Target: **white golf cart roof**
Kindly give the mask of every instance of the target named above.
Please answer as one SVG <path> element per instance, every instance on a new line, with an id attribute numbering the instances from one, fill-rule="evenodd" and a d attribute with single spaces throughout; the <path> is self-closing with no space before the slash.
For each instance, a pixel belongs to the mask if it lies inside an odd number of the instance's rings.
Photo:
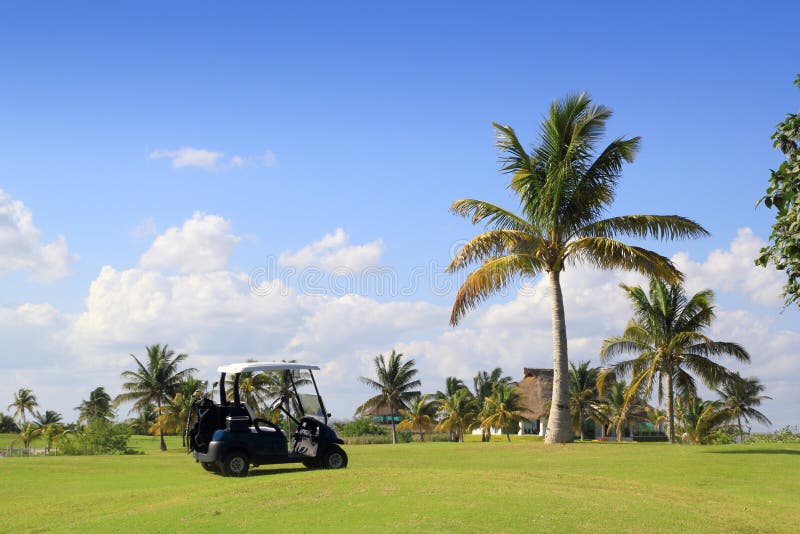
<path id="1" fill-rule="evenodd" d="M 293 370 L 319 370 L 319 366 L 298 363 L 276 362 L 244 362 L 231 364 L 218 367 L 217 371 L 221 373 L 230 374 L 235 374 L 245 372 L 274 371 Z"/>

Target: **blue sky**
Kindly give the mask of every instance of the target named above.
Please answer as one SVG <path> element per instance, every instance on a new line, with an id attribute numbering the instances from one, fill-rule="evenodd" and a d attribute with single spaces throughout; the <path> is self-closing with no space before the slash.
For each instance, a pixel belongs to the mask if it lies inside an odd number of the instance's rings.
<path id="1" fill-rule="evenodd" d="M 63 350 L 63 355 L 39 359 L 113 383 L 127 354 L 158 340 L 138 339 L 131 332 L 114 339 L 95 339 L 90 350 L 73 325 L 99 321 L 86 298 L 105 265 L 120 273 L 146 267 L 141 258 L 169 228 L 180 229 L 198 213 L 223 219 L 204 220 L 230 248 L 225 264 L 198 269 L 247 274 L 286 251 L 296 252 L 340 228 L 348 238 L 334 247 L 375 246 L 359 251 L 406 279 L 416 266 L 447 264 L 452 245 L 477 230 L 446 212 L 453 199 L 471 196 L 514 206 L 497 168 L 491 121 L 512 125 L 527 143 L 535 142 L 538 122 L 552 99 L 581 90 L 614 109 L 608 136 L 642 135 L 642 152 L 623 174 L 614 213 L 680 213 L 706 225 L 713 237 L 695 242 L 650 244 L 667 255 L 686 252 L 711 281 L 720 272 L 711 251 L 733 251 L 743 228 L 750 228 L 753 243 L 768 236 L 772 213 L 754 206 L 780 157 L 768 140 L 777 121 L 798 107 L 798 93 L 791 83 L 798 71 L 795 36 L 788 23 L 800 14 L 797 2 L 644 6 L 634 3 L 599 9 L 591 4 L 547 5 L 513 2 L 501 7 L 475 3 L 345 3 L 296 6 L 260 3 L 127 3 L 30 4 L 19 2 L 0 5 L 0 188 L 10 199 L 24 203 L 45 245 L 62 236 L 74 261 L 65 260 L 70 274 L 44 283 L 30 280 L 32 267 L 2 270 L 0 306 L 10 312 L 28 304 L 53 306 L 61 320 L 39 334 L 52 337 L 50 349 L 14 343 L 23 352 Z M 305 354 L 365 373 L 370 356 L 405 344 L 424 365 L 425 388 L 435 391 L 444 372 L 433 361 L 454 332 L 445 325 L 391 328 L 368 342 L 330 342 L 344 354 L 315 355 L 303 335 L 321 329 L 311 305 L 304 303 L 306 329 L 275 331 L 276 341 L 263 355 Z M 798 334 L 797 313 L 773 303 L 756 303 L 746 283 L 753 275 L 739 272 L 716 287 L 723 310 L 770 322 L 761 332 Z M 1 366 L 17 373 L 0 388 L 0 401 L 27 379 L 53 404 L 60 395 L 82 396 L 35 377 L 35 365 L 19 366 L 15 355 L 0 353 Z M 424 285 L 410 295 L 366 295 L 377 305 L 405 304 L 445 316 L 453 295 L 439 295 Z M 207 357 L 204 364 L 259 352 L 257 343 L 196 348 L 190 341 L 200 322 L 184 325 L 187 337 L 164 341 Z M 172 157 L 183 147 L 205 152 L 206 164 L 174 168 Z M 168 277 L 192 271 L 161 260 L 147 265 Z M 347 416 L 361 393 L 355 385 L 338 402 Z M 492 364 L 491 353 L 463 355 L 471 366 Z M 790 399 L 775 399 L 780 421 L 789 422 Z M 550 358 L 545 354 L 504 360 L 516 376 L 519 362 Z M 596 350 L 579 342 L 574 354 L 592 356 Z M 511 305 L 521 297 L 511 294 L 496 303 Z M 110 287 L 110 294 L 125 295 L 125 287 Z M 115 362 L 103 368 L 101 353 Z M 95 350 L 98 359 L 80 357 Z"/>

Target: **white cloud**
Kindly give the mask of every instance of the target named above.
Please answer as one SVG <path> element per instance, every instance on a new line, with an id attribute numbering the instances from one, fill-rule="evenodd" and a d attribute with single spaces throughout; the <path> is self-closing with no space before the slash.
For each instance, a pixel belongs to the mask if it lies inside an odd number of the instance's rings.
<path id="1" fill-rule="evenodd" d="M 65 238 L 59 235 L 55 240 L 49 243 L 42 243 L 40 230 L 34 225 L 32 213 L 21 201 L 12 199 L 8 194 L 0 189 L 0 274 L 17 271 L 27 271 L 31 280 L 41 282 L 51 282 L 68 275 L 70 265 L 78 259 L 78 255 L 69 252 Z"/>
<path id="2" fill-rule="evenodd" d="M 203 149 L 198 149 L 190 147 L 182 147 L 178 149 L 160 149 L 152 151 L 149 156 L 149 159 L 157 159 L 166 158 L 172 160 L 172 168 L 194 167 L 206 170 L 213 170 L 217 169 L 218 161 L 225 155 L 221 152 L 214 151 Z"/>
<path id="3" fill-rule="evenodd" d="M 150 152 L 149 159 L 171 159 L 173 169 L 192 167 L 208 171 L 217 171 L 234 168 L 241 168 L 254 163 L 266 167 L 273 167 L 277 162 L 277 156 L 271 150 L 267 150 L 260 156 L 248 157 L 235 154 L 226 162 L 224 152 L 190 147 L 183 147 L 176 149 L 158 149 Z"/>
<path id="4" fill-rule="evenodd" d="M 449 303 L 435 304 L 421 300 L 385 302 L 359 295 L 303 295 L 273 279 L 262 282 L 271 290 L 253 291 L 247 274 L 222 270 L 165 274 L 155 266 L 120 270 L 104 266 L 89 288 L 84 311 L 74 316 L 63 315 L 47 304 L 0 310 L 0 335 L 10 350 L 0 355 L 0 391 L 9 392 L 24 386 L 32 387 L 47 409 L 57 409 L 74 419 L 72 410 L 93 386 L 104 385 L 113 396 L 119 391 L 119 372 L 130 367 L 130 353 L 142 354 L 145 344 L 168 343 L 174 350 L 191 354 L 189 364 L 198 368 L 202 379 L 216 379 L 216 365 L 252 357 L 259 359 L 294 359 L 318 363 L 322 368 L 318 382 L 335 417 L 347 418 L 369 393 L 356 379 L 372 374 L 372 359 L 379 353 L 387 354 L 394 348 L 417 361 L 424 391 L 432 392 L 443 387 L 445 376 L 458 376 L 470 384 L 476 371 L 501 366 L 508 375 L 520 379 L 523 366 L 552 366 L 549 289 L 546 278 L 534 279 L 503 301 L 488 303 L 471 312 L 457 329 L 449 327 Z M 777 424 L 798 424 L 796 409 L 800 399 L 800 333 L 787 315 L 777 316 L 757 306 L 756 311 L 720 308 L 712 333 L 714 338 L 740 342 L 752 353 L 752 365 L 740 367 L 742 374 L 759 376 L 774 400 L 764 402 L 764 412 Z M 562 275 L 570 356 L 573 361 L 589 359 L 596 365 L 602 339 L 621 332 L 630 316 L 629 303 L 617 283 L 640 284 L 645 281 L 637 275 L 577 268 Z M 347 236 L 338 230 L 317 242 L 323 252 L 347 246 Z M 716 261 L 711 254 L 697 266 L 701 271 Z M 231 235 L 227 221 L 219 218 L 226 230 L 221 235 Z M 206 220 L 198 214 L 188 222 Z M 186 227 L 171 229 L 181 235 Z"/>
<path id="5" fill-rule="evenodd" d="M 753 302 L 766 306 L 780 306 L 782 302 L 782 289 L 784 282 L 783 274 L 772 268 L 763 268 L 755 265 L 754 260 L 759 254 L 759 249 L 767 244 L 755 235 L 750 228 L 740 228 L 728 250 L 713 250 L 703 263 L 693 262 L 687 253 L 676 254 L 672 259 L 686 275 L 686 287 L 692 291 L 707 288 L 729 292 L 743 293 Z"/>
<path id="6" fill-rule="evenodd" d="M 310 267 L 317 268 L 327 271 L 345 271 L 354 272 L 362 270 L 368 267 L 378 265 L 385 247 L 382 240 L 377 240 L 361 245 L 346 246 L 350 237 L 339 227 L 334 233 L 325 235 L 319 240 L 307 245 L 295 252 L 285 251 L 278 257 L 278 264 L 282 266 L 302 269 Z"/>
<path id="7" fill-rule="evenodd" d="M 152 245 L 140 258 L 140 266 L 145 269 L 157 269 L 177 270 L 184 273 L 216 271 L 225 268 L 233 250 L 240 238 L 232 234 L 230 221 L 216 215 L 205 215 L 197 211 L 190 220 L 185 221 L 181 228 L 171 227 L 162 234 L 156 237 Z"/>

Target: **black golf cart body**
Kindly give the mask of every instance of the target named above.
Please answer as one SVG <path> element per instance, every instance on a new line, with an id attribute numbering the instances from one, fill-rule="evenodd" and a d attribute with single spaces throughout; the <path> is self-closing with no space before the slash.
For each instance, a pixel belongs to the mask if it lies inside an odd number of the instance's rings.
<path id="1" fill-rule="evenodd" d="M 247 476 L 250 465 L 257 466 L 267 464 L 302 463 L 308 467 L 342 468 L 347 466 L 347 454 L 338 446 L 344 443 L 328 424 L 329 415 L 326 411 L 313 374 L 319 367 L 305 364 L 278 362 L 246 362 L 219 367 L 219 402 L 215 403 L 211 398 L 198 399 L 193 404 L 187 426 L 189 445 L 193 456 L 207 471 L 217 471 L 229 476 Z M 288 440 L 284 431 L 271 421 L 257 418 L 251 408 L 240 400 L 239 389 L 240 373 L 282 372 L 291 385 L 292 398 L 277 401 L 273 406 L 280 409 L 297 427 Z M 309 378 L 316 394 L 299 394 L 295 379 L 301 373 Z M 227 400 L 225 378 L 233 374 L 233 401 Z"/>

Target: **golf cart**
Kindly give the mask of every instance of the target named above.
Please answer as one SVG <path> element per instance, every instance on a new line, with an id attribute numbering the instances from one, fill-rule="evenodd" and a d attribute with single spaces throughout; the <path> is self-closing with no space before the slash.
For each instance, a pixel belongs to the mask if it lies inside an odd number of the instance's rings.
<path id="1" fill-rule="evenodd" d="M 339 445 L 344 443 L 327 423 L 330 416 L 326 411 L 312 371 L 319 370 L 318 366 L 280 362 L 244 362 L 219 367 L 219 402 L 215 403 L 211 397 L 197 398 L 192 405 L 187 426 L 189 445 L 193 456 L 207 471 L 220 472 L 227 476 L 247 476 L 250 467 L 268 464 L 301 463 L 310 468 L 320 467 L 334 469 L 347 467 L 348 457 Z M 251 407 L 240 400 L 239 382 L 241 373 L 252 374 L 261 373 L 280 373 L 289 386 L 289 395 L 277 399 L 270 407 L 270 412 L 279 409 L 297 428 L 291 435 L 290 445 L 285 432 L 273 422 L 256 416 Z M 233 375 L 233 401 L 227 399 L 225 381 L 227 375 Z M 313 393 L 303 393 L 297 390 L 304 385 L 313 385 Z"/>

